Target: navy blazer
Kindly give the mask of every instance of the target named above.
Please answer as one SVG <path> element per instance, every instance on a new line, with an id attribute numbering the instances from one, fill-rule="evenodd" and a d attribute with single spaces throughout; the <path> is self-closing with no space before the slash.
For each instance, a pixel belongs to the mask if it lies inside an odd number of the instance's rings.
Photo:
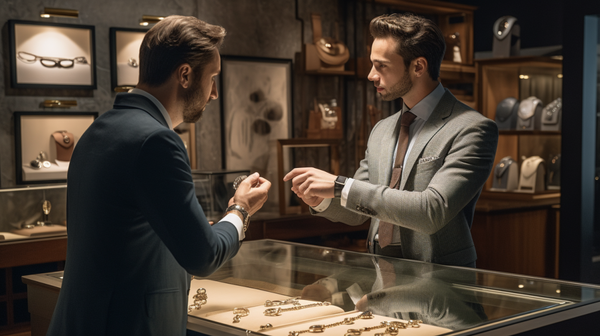
<path id="1" fill-rule="evenodd" d="M 231 223 L 223 222 L 210 226 L 196 198 L 187 152 L 180 137 L 169 128 L 159 109 L 146 97 L 136 94 L 122 93 L 117 95 L 113 109 L 98 117 L 80 139 L 74 150 L 68 173 L 67 202 L 68 246 L 63 284 L 48 334 L 52 336 L 79 335 L 161 335 L 186 335 L 188 293 L 190 281 L 190 275 L 208 276 L 237 253 L 240 244 L 237 229 Z"/>

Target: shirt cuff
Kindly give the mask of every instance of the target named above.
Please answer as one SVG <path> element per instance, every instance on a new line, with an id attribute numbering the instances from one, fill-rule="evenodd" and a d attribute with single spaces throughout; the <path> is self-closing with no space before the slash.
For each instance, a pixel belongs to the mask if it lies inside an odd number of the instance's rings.
<path id="1" fill-rule="evenodd" d="M 316 206 L 311 208 L 317 212 L 322 212 L 326 210 L 329 206 L 331 202 L 331 199 L 329 198 L 324 198 L 322 202 Z"/>
<path id="2" fill-rule="evenodd" d="M 354 181 L 354 179 L 350 178 L 349 177 L 346 181 L 344 188 L 342 189 L 340 203 L 342 207 L 346 207 L 347 198 L 348 198 L 349 191 L 351 188 L 351 186 Z"/>
<path id="3" fill-rule="evenodd" d="M 233 213 L 229 213 L 223 218 L 218 222 L 229 222 L 235 226 L 238 232 L 239 240 L 240 241 L 242 241 L 245 237 L 245 235 L 243 231 L 243 222 L 239 216 Z"/>

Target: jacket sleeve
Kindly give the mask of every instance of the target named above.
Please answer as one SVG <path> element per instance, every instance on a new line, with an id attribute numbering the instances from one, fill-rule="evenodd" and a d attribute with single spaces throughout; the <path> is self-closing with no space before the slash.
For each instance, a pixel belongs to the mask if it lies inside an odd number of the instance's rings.
<path id="1" fill-rule="evenodd" d="M 353 206 L 359 206 L 372 209 L 375 217 L 381 220 L 405 227 L 418 232 L 430 235 L 436 233 L 462 211 L 479 193 L 491 171 L 498 141 L 498 130 L 496 125 L 492 120 L 479 116 L 474 119 L 464 120 L 450 127 L 457 129 L 453 136 L 447 138 L 448 148 L 438 170 L 431 172 L 432 176 L 426 187 L 421 191 L 412 191 L 392 189 L 387 186 L 371 184 L 367 181 L 355 181 L 350 191 L 347 206 L 351 211 Z"/>
<path id="2" fill-rule="evenodd" d="M 211 227 L 197 199 L 186 150 L 179 136 L 171 130 L 163 129 L 149 135 L 141 146 L 136 162 L 139 170 L 133 178 L 134 182 L 136 201 L 142 214 L 179 263 L 188 273 L 198 276 L 208 276 L 236 254 L 239 248 L 238 234 L 234 225 L 228 222 L 220 222 Z"/>

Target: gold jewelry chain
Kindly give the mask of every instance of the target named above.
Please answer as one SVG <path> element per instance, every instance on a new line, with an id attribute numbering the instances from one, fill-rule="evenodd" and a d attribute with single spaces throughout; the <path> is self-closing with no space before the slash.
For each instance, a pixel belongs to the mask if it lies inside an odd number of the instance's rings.
<path id="1" fill-rule="evenodd" d="M 298 331 L 290 331 L 288 336 L 297 336 L 303 333 L 319 333 L 324 332 L 325 329 L 334 327 L 342 325 L 350 325 L 354 324 L 354 321 L 360 319 L 370 319 L 374 318 L 373 314 L 369 311 L 365 311 L 357 316 L 348 318 L 346 318 L 342 321 L 341 321 L 326 325 L 314 325 L 309 327 L 309 329 Z"/>
<path id="2" fill-rule="evenodd" d="M 365 331 L 370 331 L 376 329 L 383 328 L 387 329 L 381 333 L 377 333 L 373 336 L 381 336 L 390 335 L 394 336 L 397 335 L 400 329 L 406 329 L 409 327 L 416 328 L 420 328 L 421 320 L 410 320 L 406 323 L 399 321 L 384 321 L 380 323 L 380 325 L 369 327 L 365 327 L 358 329 L 348 329 L 346 334 L 343 336 L 359 336 Z"/>
<path id="3" fill-rule="evenodd" d="M 331 304 L 332 303 L 326 302 L 318 302 L 320 303 L 315 303 L 311 304 L 295 306 L 288 308 L 279 308 L 281 307 L 273 308 L 269 308 L 264 311 L 264 315 L 267 316 L 279 316 L 280 314 L 285 312 L 297 310 L 309 308 L 320 306 L 327 306 Z"/>

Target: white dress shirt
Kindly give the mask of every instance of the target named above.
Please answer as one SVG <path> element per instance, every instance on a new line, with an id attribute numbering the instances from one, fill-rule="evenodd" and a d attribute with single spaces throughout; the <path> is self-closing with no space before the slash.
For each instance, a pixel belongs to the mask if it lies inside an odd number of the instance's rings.
<path id="1" fill-rule="evenodd" d="M 437 87 L 428 95 L 420 101 L 411 109 L 410 109 L 404 104 L 401 113 L 411 110 L 409 111 L 417 116 L 409 127 L 409 144 L 404 158 L 408 157 L 411 150 L 421 130 L 435 108 L 441 99 L 445 92 L 445 90 L 440 82 Z M 350 188 L 355 179 L 348 178 L 341 194 L 340 204 L 345 208 Z M 316 212 L 321 212 L 327 209 L 332 199 L 326 197 L 321 203 L 313 208 Z M 397 142 L 393 153 L 392 166 L 392 170 L 395 160 L 398 144 Z M 406 170 L 402 170 L 402 175 L 404 176 Z"/>
<path id="2" fill-rule="evenodd" d="M 151 94 L 143 90 L 135 88 L 128 91 L 128 93 L 138 94 L 146 97 L 152 101 L 156 105 L 166 121 L 170 130 L 173 130 L 173 127 L 171 119 L 167 111 L 160 101 L 155 97 Z M 218 222 L 226 221 L 234 225 L 238 232 L 239 240 L 244 240 L 245 236 L 243 229 L 243 222 L 239 216 L 235 214 L 229 213 Z"/>

